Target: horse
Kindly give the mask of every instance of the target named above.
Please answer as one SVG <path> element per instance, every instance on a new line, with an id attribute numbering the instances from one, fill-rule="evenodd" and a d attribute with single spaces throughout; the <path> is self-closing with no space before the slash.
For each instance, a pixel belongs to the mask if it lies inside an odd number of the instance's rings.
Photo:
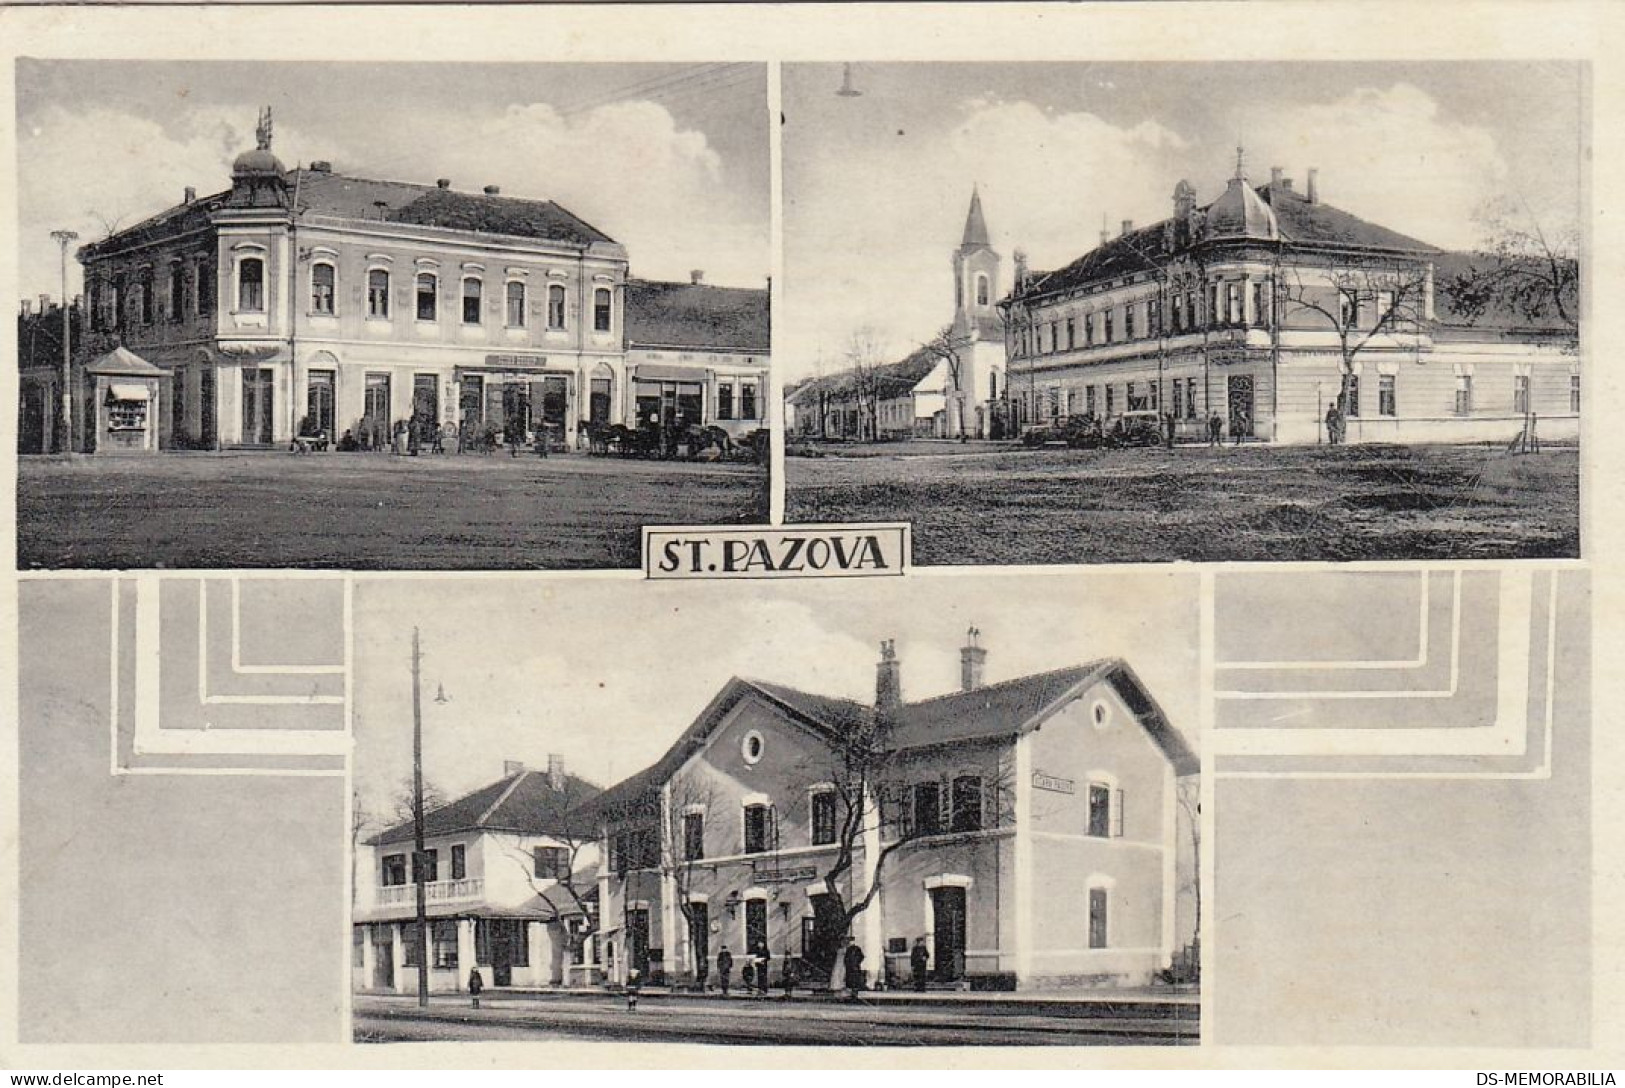
<path id="1" fill-rule="evenodd" d="M 686 429 L 685 437 L 688 455 L 691 459 L 708 449 L 715 447 L 721 451 L 722 456 L 731 456 L 734 448 L 733 440 L 726 430 L 718 426 L 693 424 Z"/>

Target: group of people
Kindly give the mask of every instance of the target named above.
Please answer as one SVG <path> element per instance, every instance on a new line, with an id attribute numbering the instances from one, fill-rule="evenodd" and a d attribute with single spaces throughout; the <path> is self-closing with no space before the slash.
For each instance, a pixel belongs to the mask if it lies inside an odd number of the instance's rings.
<path id="1" fill-rule="evenodd" d="M 846 990 L 849 1000 L 856 1001 L 861 993 L 868 988 L 864 949 L 855 941 L 849 940 L 840 958 L 842 989 Z M 746 958 L 741 968 L 741 980 L 744 992 L 766 995 L 770 987 L 772 955 L 767 947 L 760 946 Z M 910 980 L 914 991 L 924 992 L 930 970 L 932 956 L 922 935 L 915 940 L 909 954 Z M 725 943 L 717 954 L 715 962 L 719 986 L 723 996 L 729 996 L 733 987 L 732 973 L 737 960 Z M 787 958 L 781 973 L 780 982 L 787 999 L 800 981 L 801 965 L 799 959 Z M 702 991 L 707 987 L 708 964 L 701 964 L 699 982 Z"/>

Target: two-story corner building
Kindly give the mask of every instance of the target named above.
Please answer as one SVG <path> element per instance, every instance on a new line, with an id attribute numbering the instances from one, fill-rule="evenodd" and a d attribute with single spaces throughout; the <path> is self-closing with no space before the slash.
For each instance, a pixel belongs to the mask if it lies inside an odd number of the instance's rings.
<path id="1" fill-rule="evenodd" d="M 737 439 L 769 426 L 768 398 L 771 339 L 769 290 L 716 286 L 704 283 L 698 270 L 686 284 L 630 278 L 625 284 L 625 362 L 632 381 L 633 410 L 638 423 L 680 428 L 695 423 L 720 427 Z M 594 393 L 609 398 L 608 389 Z"/>
<path id="2" fill-rule="evenodd" d="M 848 369 L 804 382 L 786 393 L 787 406 L 795 420 L 794 433 L 804 437 L 868 440 L 915 437 L 970 438 L 1002 437 L 1005 360 L 1003 320 L 999 308 L 1001 258 L 991 244 L 979 192 L 973 191 L 960 246 L 953 253 L 954 316 L 941 335 L 899 361 L 858 369 Z"/>
<path id="3" fill-rule="evenodd" d="M 623 245 L 553 201 L 507 198 L 496 185 L 470 194 L 441 179 L 431 186 L 347 176 L 323 161 L 290 171 L 273 154 L 268 116 L 256 148 L 237 157 L 229 190 L 200 198 L 189 188 L 180 204 L 80 250 L 89 302 L 92 355 L 121 345 L 164 372 L 161 400 L 149 414 L 161 448 L 283 445 L 304 428 L 381 447 L 402 421 L 445 432 L 546 435 L 555 448 L 581 448 L 588 424 L 633 424 L 644 407 L 695 422 L 760 426 L 763 409 L 768 346 L 765 293 L 640 282 L 628 300 L 628 255 Z M 77 448 L 96 449 L 93 435 L 82 435 Z"/>
<path id="4" fill-rule="evenodd" d="M 410 820 L 379 833 L 358 848 L 353 916 L 352 985 L 358 991 L 415 992 L 421 956 L 416 917 L 416 880 L 421 870 L 429 923 L 428 959 L 431 990 L 464 990 L 472 967 L 478 967 L 487 987 L 532 987 L 596 981 L 582 950 L 592 931 L 599 854 L 596 840 L 576 833 L 573 812 L 597 793 L 597 787 L 564 770 L 562 758 L 554 756 L 545 773 L 509 762 L 501 779 L 425 813 L 424 854 L 420 865 L 414 865 L 415 828 Z"/>
<path id="5" fill-rule="evenodd" d="M 917 937 L 927 940 L 935 983 L 993 988 L 1145 983 L 1193 941 L 1191 912 L 1178 906 L 1184 881 L 1177 781 L 1199 770 L 1193 752 L 1127 663 L 1114 658 L 989 685 L 982 680 L 987 654 L 973 635 L 961 654 L 962 691 L 912 702 L 902 699 L 901 664 L 890 642 L 883 647 L 874 706 L 757 681 L 731 679 L 656 764 L 599 795 L 587 808 L 601 828 L 607 865 L 599 872 L 603 968 L 611 983 L 638 975 L 685 985 L 704 972 L 716 984 L 715 958 L 725 945 L 739 965 L 766 948 L 775 983 L 791 958 L 814 980 L 829 978 L 848 934 L 863 948 L 870 982 L 892 986 L 908 974 L 908 952 Z M 866 898 L 870 901 L 846 928 L 845 912 Z M 851 755 L 863 742 L 861 766 Z"/>
<path id="6" fill-rule="evenodd" d="M 1349 441 L 1506 441 L 1534 414 L 1545 436 L 1567 438 L 1578 435 L 1579 368 L 1575 330 L 1561 323 L 1502 313 L 1471 321 L 1439 286 L 1466 258 L 1351 215 L 1320 200 L 1315 170 L 1303 192 L 1276 167 L 1267 186 L 1250 183 L 1239 156 L 1236 172 L 1219 198 L 1201 207 L 1189 182 L 1177 183 L 1171 217 L 1146 228 L 1124 221 L 1121 232 L 1058 270 L 1038 274 L 1019 267 L 1011 295 L 1003 301 L 1012 409 L 1022 427 L 1084 415 L 1107 421 L 1126 411 L 1147 410 L 1174 415 L 1181 433 L 1194 437 L 1215 412 L 1229 433 L 1288 443 L 1324 441 L 1326 410 L 1341 404 Z"/>

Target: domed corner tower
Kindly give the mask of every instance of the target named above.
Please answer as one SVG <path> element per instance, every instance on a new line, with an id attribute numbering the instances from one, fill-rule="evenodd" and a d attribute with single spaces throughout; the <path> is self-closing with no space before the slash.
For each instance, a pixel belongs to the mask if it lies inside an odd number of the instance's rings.
<path id="1" fill-rule="evenodd" d="M 973 189 L 961 243 L 953 255 L 955 290 L 954 330 L 956 335 L 978 339 L 990 330 L 997 336 L 997 302 L 1000 296 L 1000 255 L 992 248 L 978 188 Z"/>
<path id="2" fill-rule="evenodd" d="M 260 114 L 256 132 L 256 147 L 239 155 L 232 166 L 232 189 L 225 206 L 236 208 L 283 208 L 289 205 L 286 168 L 272 151 L 272 116 L 270 107 L 265 107 Z"/>

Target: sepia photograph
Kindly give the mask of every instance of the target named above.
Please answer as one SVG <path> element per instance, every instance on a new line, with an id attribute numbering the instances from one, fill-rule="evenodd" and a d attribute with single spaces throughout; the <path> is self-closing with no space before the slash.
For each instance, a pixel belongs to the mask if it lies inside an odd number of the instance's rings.
<path id="1" fill-rule="evenodd" d="M 774 585 L 742 606 L 692 585 L 489 581 L 455 588 L 384 580 L 357 585 L 353 947 L 354 1030 L 358 1042 L 596 1038 L 753 1046 L 1188 1045 L 1199 1041 L 1201 889 L 1194 576 L 1149 574 L 1099 580 L 1055 577 Z M 537 635 L 474 645 L 458 634 L 500 607 Z M 679 649 L 699 630 L 711 633 L 703 658 Z"/>
<path id="2" fill-rule="evenodd" d="M 425 569 L 636 567 L 642 524 L 754 523 L 767 520 L 770 357 L 766 65 L 507 65 L 20 61 L 16 64 L 20 216 L 18 564 L 22 567 L 301 567 Z"/>
<path id="3" fill-rule="evenodd" d="M 1579 555 L 1580 282 L 1587 69 L 1581 63 L 785 64 L 785 301 L 778 352 L 785 383 L 787 520 L 807 522 L 912 520 L 919 563 L 1042 563 L 1571 557 Z"/>

